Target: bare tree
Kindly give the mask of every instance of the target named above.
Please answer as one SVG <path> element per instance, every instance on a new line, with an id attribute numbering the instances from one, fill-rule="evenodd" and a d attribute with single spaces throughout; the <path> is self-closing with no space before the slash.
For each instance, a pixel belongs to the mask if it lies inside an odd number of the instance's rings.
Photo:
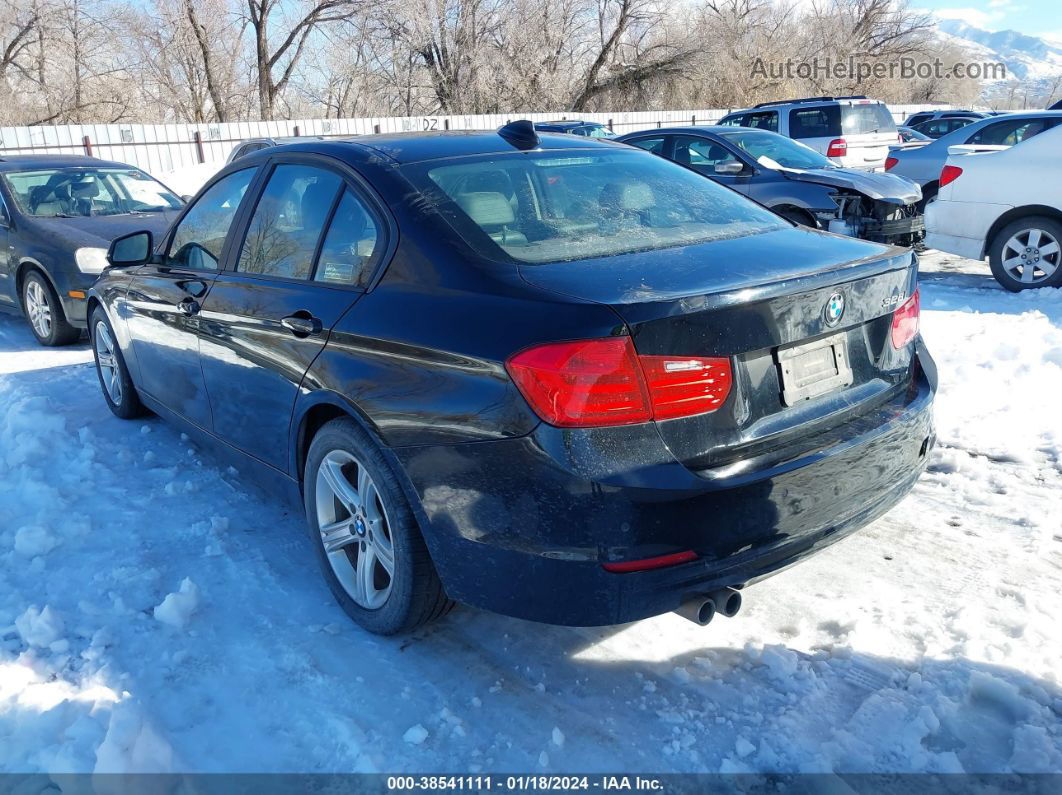
<path id="1" fill-rule="evenodd" d="M 288 9 L 280 0 L 246 0 L 248 17 L 254 38 L 254 50 L 261 119 L 272 119 L 277 98 L 287 86 L 312 34 L 329 23 L 347 20 L 358 10 L 359 0 L 312 0 L 293 9 L 293 21 L 285 26 L 283 17 Z"/>

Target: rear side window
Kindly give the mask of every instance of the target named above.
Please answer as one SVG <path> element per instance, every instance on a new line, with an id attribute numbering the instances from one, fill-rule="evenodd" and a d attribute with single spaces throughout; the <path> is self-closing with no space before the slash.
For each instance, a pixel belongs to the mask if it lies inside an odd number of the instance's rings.
<path id="1" fill-rule="evenodd" d="M 796 139 L 828 137 L 834 137 L 841 134 L 840 107 L 835 105 L 791 110 L 789 117 L 789 136 Z"/>
<path id="2" fill-rule="evenodd" d="M 330 215 L 342 183 L 341 178 L 333 172 L 305 165 L 281 164 L 274 169 L 251 218 L 237 267 L 242 272 L 296 279 L 310 279 L 317 244 Z"/>
<path id="3" fill-rule="evenodd" d="M 1040 119 L 1031 120 L 1025 119 L 1003 121 L 982 127 L 966 143 L 988 145 L 1013 145 L 1039 134 L 1046 128 L 1046 120 Z"/>
<path id="4" fill-rule="evenodd" d="M 347 188 L 335 212 L 322 245 L 314 278 L 318 281 L 335 284 L 363 286 L 381 254 L 381 224 L 360 198 Z"/>
<path id="5" fill-rule="evenodd" d="M 217 181 L 201 195 L 189 209 L 175 229 L 166 258 L 169 264 L 200 270 L 214 270 L 218 269 L 225 240 L 243 197 L 256 171 L 254 168 L 247 168 L 230 174 Z"/>
<path id="6" fill-rule="evenodd" d="M 735 114 L 723 118 L 719 123 L 722 126 L 744 126 L 743 124 L 745 117 L 743 114 Z"/>
<path id="7" fill-rule="evenodd" d="M 657 137 L 639 139 L 631 142 L 633 145 L 657 155 L 663 155 L 665 138 L 662 136 Z"/>
<path id="8" fill-rule="evenodd" d="M 841 121 L 843 133 L 850 135 L 880 132 L 890 132 L 895 134 L 896 130 L 895 121 L 885 105 L 880 103 L 846 105 L 841 107 Z"/>
<path id="9" fill-rule="evenodd" d="M 741 126 L 767 130 L 774 132 L 778 131 L 778 111 L 764 111 L 762 112 L 755 112 L 746 114 Z"/>
<path id="10" fill-rule="evenodd" d="M 535 264 L 591 258 L 694 244 L 724 238 L 737 237 L 785 227 L 776 216 L 746 198 L 666 159 L 631 150 L 627 151 L 562 154 L 555 151 L 516 153 L 442 165 L 412 164 L 402 170 L 422 192 L 439 198 L 433 203 L 472 248 L 490 259 L 512 259 Z"/>

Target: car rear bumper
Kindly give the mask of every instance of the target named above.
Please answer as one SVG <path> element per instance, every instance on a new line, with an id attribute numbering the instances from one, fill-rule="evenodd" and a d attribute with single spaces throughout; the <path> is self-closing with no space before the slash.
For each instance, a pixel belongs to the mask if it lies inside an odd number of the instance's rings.
<path id="1" fill-rule="evenodd" d="M 702 473 L 691 471 L 672 457 L 652 424 L 610 430 L 609 435 L 568 431 L 542 425 L 530 436 L 501 441 L 393 449 L 408 475 L 416 509 L 437 569 L 450 596 L 465 603 L 520 618 L 566 625 L 601 625 L 622 623 L 674 610 L 686 599 L 721 587 L 749 585 L 799 561 L 879 517 L 906 495 L 924 468 L 934 438 L 931 409 L 936 380 L 933 362 L 919 341 L 911 383 L 878 407 L 812 440 L 798 455 L 773 459 L 763 454 Z M 614 574 L 602 568 L 603 562 L 636 560 L 692 549 L 699 559 L 665 569 Z"/>

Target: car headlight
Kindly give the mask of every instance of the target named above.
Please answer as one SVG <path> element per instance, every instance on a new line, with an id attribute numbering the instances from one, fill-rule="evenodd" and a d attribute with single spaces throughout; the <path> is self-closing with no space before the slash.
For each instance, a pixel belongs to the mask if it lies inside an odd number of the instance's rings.
<path id="1" fill-rule="evenodd" d="M 83 273 L 88 274 L 100 274 L 109 264 L 107 260 L 107 249 L 94 247 L 84 247 L 76 250 L 75 254 L 75 258 L 78 269 Z"/>

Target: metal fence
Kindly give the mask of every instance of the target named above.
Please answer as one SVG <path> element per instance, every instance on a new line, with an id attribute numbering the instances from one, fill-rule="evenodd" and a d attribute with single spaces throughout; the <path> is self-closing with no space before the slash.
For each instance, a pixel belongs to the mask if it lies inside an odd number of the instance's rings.
<path id="1" fill-rule="evenodd" d="M 132 164 L 154 174 L 171 172 L 201 163 L 223 162 L 237 143 L 248 138 L 294 136 L 344 137 L 392 132 L 429 130 L 494 129 L 516 118 L 527 118 L 537 122 L 567 118 L 575 118 L 603 123 L 620 133 L 656 127 L 714 123 L 728 113 L 728 109 L 689 109 L 636 112 L 502 114 L 265 121 L 207 124 L 118 124 L 0 127 L 0 155 L 47 153 L 83 154 Z M 939 105 L 903 105 L 889 108 L 898 122 L 917 111 L 948 107 Z"/>

